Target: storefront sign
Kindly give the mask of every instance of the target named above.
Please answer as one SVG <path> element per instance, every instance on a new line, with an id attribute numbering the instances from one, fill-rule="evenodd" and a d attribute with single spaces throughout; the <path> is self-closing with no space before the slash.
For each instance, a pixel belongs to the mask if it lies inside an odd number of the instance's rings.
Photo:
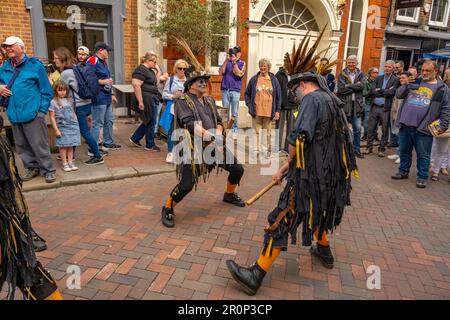
<path id="1" fill-rule="evenodd" d="M 398 9 L 411 8 L 421 7 L 423 4 L 423 0 L 396 0 L 396 2 L 395 9 L 398 10 Z"/>

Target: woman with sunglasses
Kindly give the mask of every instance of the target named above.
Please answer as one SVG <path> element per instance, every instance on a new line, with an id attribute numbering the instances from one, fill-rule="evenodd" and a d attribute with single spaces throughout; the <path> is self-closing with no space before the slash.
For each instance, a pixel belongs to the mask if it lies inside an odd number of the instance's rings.
<path id="1" fill-rule="evenodd" d="M 174 65 L 173 74 L 166 83 L 163 91 L 162 96 L 165 102 L 166 107 L 169 107 L 172 117 L 170 128 L 167 133 L 167 141 L 168 153 L 166 159 L 166 163 L 173 163 L 173 142 L 171 138 L 174 128 L 173 118 L 174 112 L 174 100 L 179 98 L 182 94 L 184 90 L 184 84 L 186 80 L 186 71 L 188 67 L 188 64 L 185 60 L 181 59 L 176 61 Z"/>
<path id="2" fill-rule="evenodd" d="M 146 140 L 145 143 L 145 150 L 160 152 L 161 150 L 155 143 L 155 129 L 157 114 L 157 108 L 159 101 L 158 97 L 157 76 L 154 70 L 157 62 L 156 54 L 146 53 L 141 59 L 141 63 L 135 70 L 132 75 L 132 83 L 135 95 L 133 99 L 133 105 L 139 114 L 142 121 L 141 125 L 140 125 L 129 139 L 130 142 L 137 147 L 142 147 L 140 142 L 145 135 Z"/>

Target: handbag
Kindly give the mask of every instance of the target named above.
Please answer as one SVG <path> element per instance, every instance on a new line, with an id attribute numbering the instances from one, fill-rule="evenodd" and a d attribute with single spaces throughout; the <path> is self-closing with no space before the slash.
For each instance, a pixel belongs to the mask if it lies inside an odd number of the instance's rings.
<path id="1" fill-rule="evenodd" d="M 438 138 L 450 138 L 450 125 L 449 127 L 445 132 L 440 134 L 439 135 L 438 130 L 440 127 L 440 120 L 438 119 L 431 123 L 428 127 L 433 137 Z"/>
<path id="2" fill-rule="evenodd" d="M 174 118 L 170 111 L 172 106 L 174 102 L 173 100 L 168 100 L 165 106 L 164 112 L 162 114 L 160 118 L 159 125 L 161 127 L 164 129 L 167 135 L 170 129 Z"/>

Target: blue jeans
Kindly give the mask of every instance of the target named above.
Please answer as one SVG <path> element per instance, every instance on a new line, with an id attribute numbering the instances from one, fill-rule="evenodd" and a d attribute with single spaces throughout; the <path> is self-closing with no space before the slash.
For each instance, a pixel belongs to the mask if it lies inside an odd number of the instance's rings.
<path id="1" fill-rule="evenodd" d="M 111 145 L 114 143 L 112 134 L 113 128 L 113 119 L 114 121 L 112 110 L 112 104 L 105 104 L 103 105 L 94 105 L 92 109 L 92 116 L 93 122 L 92 126 L 91 131 L 92 136 L 97 143 L 99 143 L 100 131 L 103 127 L 103 145 Z"/>
<path id="2" fill-rule="evenodd" d="M 354 152 L 360 152 L 361 138 L 361 117 L 358 116 L 348 117 L 348 122 L 351 123 L 353 132 L 353 146 Z"/>
<path id="3" fill-rule="evenodd" d="M 167 139 L 168 153 L 171 153 L 173 149 L 174 145 L 174 144 L 171 138 L 174 131 L 174 122 L 172 121 L 170 128 L 167 134 Z"/>
<path id="4" fill-rule="evenodd" d="M 367 140 L 369 136 L 368 133 L 368 127 L 369 119 L 370 109 L 371 105 L 369 104 L 365 104 L 364 107 L 364 117 L 363 121 L 364 133 L 363 137 Z"/>
<path id="5" fill-rule="evenodd" d="M 240 100 L 240 92 L 226 90 L 222 90 L 222 99 L 223 107 L 225 108 L 229 108 L 230 110 L 231 116 L 235 119 L 232 127 L 232 131 L 235 132 L 237 131 L 238 125 L 239 102 Z"/>
<path id="6" fill-rule="evenodd" d="M 159 103 L 157 107 L 156 121 L 155 130 L 154 130 L 156 135 L 158 132 L 159 124 L 158 126 L 159 122 L 160 114 L 162 107 L 162 103 Z"/>
<path id="7" fill-rule="evenodd" d="M 90 150 L 94 155 L 96 157 L 101 157 L 98 146 L 89 129 L 88 122 L 88 117 L 91 113 L 92 108 L 92 104 L 88 104 L 88 105 L 76 107 L 75 111 L 77 117 L 81 135 L 86 141 L 88 145 Z"/>
<path id="8" fill-rule="evenodd" d="M 152 116 L 151 121 L 147 124 L 143 123 L 138 127 L 134 133 L 131 138 L 134 141 L 139 142 L 145 135 L 146 141 L 146 147 L 149 148 L 153 148 L 155 145 L 154 139 L 155 137 L 155 133 L 156 117 L 157 116 Z M 153 110 L 152 111 L 152 115 L 156 115 L 157 107 L 156 105 L 152 105 Z"/>
<path id="9" fill-rule="evenodd" d="M 433 137 L 417 131 L 416 127 L 411 127 L 401 126 L 398 136 L 399 139 L 400 161 L 399 173 L 403 175 L 408 175 L 409 173 L 412 162 L 412 153 L 413 147 L 416 151 L 417 157 L 417 163 L 418 179 L 422 179 L 424 180 L 428 179 L 429 175 L 430 158 L 433 140 Z"/>

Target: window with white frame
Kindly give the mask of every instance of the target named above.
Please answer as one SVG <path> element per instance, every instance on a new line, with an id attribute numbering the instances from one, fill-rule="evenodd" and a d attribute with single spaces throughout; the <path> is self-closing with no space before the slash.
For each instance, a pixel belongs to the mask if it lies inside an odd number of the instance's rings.
<path id="1" fill-rule="evenodd" d="M 434 26 L 443 27 L 447 27 L 448 23 L 449 13 L 449 0 L 433 0 L 432 6 L 430 14 L 429 25 Z"/>
<path id="2" fill-rule="evenodd" d="M 349 24 L 347 33 L 346 54 L 345 56 L 355 55 L 361 58 L 361 54 L 364 42 L 364 37 L 363 32 L 365 29 L 365 17 L 363 20 L 364 9 L 364 0 L 353 0 L 352 3 Z"/>
<path id="3" fill-rule="evenodd" d="M 401 21 L 417 23 L 419 18 L 420 8 L 408 8 L 404 9 L 401 9 L 397 10 L 397 14 L 396 19 L 397 21 Z"/>
<path id="4" fill-rule="evenodd" d="M 220 66 L 220 56 L 227 52 L 229 47 L 236 45 L 236 32 L 235 28 L 231 28 L 230 34 L 216 34 L 211 47 L 211 63 L 212 71 Z M 215 9 L 220 10 L 221 14 L 221 18 L 225 21 L 229 21 L 230 25 L 236 18 L 236 4 L 237 0 L 213 0 L 211 4 Z"/>

